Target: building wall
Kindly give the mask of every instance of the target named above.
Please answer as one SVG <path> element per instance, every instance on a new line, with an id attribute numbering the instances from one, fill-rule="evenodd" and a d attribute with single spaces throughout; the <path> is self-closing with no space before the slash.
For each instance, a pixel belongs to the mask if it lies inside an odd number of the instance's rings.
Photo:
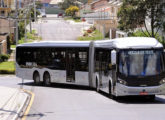
<path id="1" fill-rule="evenodd" d="M 0 20 L 0 33 L 14 33 L 14 21 L 13 20 L 1 19 Z"/>
<path id="2" fill-rule="evenodd" d="M 102 15 L 102 17 L 94 21 L 96 27 L 99 31 L 103 33 L 104 36 L 108 36 L 111 29 L 112 33 L 111 31 L 112 34 L 110 35 L 113 35 L 108 37 L 112 38 L 116 37 L 116 32 L 118 24 L 118 21 L 117 14 L 120 8 L 120 7 L 122 4 L 121 0 L 99 0 L 92 4 L 93 6 L 93 11 L 94 9 L 95 13 L 98 13 Z M 105 12 L 107 15 L 104 19 Z"/>
<path id="3" fill-rule="evenodd" d="M 105 35 L 107 35 L 109 32 L 110 28 L 113 29 L 117 29 L 117 25 L 118 23 L 116 21 L 112 20 L 95 20 L 94 24 L 97 30 L 98 30 L 104 34 Z"/>

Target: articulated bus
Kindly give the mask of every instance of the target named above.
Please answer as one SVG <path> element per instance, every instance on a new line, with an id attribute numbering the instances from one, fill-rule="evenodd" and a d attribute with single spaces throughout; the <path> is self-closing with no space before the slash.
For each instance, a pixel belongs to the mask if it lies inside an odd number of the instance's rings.
<path id="1" fill-rule="evenodd" d="M 162 44 L 160 44 L 157 40 L 153 38 L 137 37 L 129 37 L 125 38 L 119 38 L 111 40 L 89 41 L 67 41 L 45 42 L 28 43 L 22 44 L 17 46 L 16 51 L 16 76 L 17 76 L 23 79 L 33 79 L 36 84 L 42 82 L 46 85 L 50 85 L 52 83 L 61 83 L 88 86 L 94 88 L 98 91 L 103 91 L 107 93 L 111 96 L 119 96 L 142 95 L 149 96 L 153 98 L 158 94 L 165 94 L 165 57 Z"/>

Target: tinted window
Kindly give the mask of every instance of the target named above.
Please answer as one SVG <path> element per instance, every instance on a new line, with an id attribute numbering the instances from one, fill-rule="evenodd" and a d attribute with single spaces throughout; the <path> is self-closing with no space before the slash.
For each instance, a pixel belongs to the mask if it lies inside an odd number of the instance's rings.
<path id="1" fill-rule="evenodd" d="M 76 49 L 76 67 L 77 65 L 76 70 L 79 71 L 88 71 L 88 49 L 83 48 L 81 49 Z"/>
<path id="2" fill-rule="evenodd" d="M 66 64 L 68 64 L 68 62 L 72 62 L 71 65 L 72 63 L 75 67 L 75 71 L 88 71 L 88 48 L 27 48 L 19 47 L 21 48 L 17 48 L 17 54 L 16 59 L 18 64 L 22 67 L 36 67 L 41 68 L 46 67 L 50 69 L 62 70 L 66 70 Z M 72 52 L 74 56 L 72 56 L 72 60 L 68 61 L 66 57 L 68 52 L 66 51 L 72 51 Z"/>
<path id="3" fill-rule="evenodd" d="M 111 58 L 110 60 L 111 51 L 108 49 L 96 49 L 95 56 L 95 71 L 104 71 L 105 75 L 106 73 L 111 67 Z"/>

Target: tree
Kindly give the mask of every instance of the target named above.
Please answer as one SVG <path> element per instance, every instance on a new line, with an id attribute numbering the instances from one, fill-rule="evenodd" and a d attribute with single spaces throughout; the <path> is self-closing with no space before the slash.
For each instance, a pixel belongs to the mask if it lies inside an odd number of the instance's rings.
<path id="1" fill-rule="evenodd" d="M 122 30 L 126 31 L 127 32 L 131 30 L 135 30 L 138 27 L 140 27 L 143 34 L 145 34 L 145 36 L 153 37 L 157 37 L 156 36 L 158 32 L 162 26 L 162 21 L 165 16 L 164 12 L 163 11 L 164 6 L 165 8 L 165 3 L 162 2 L 162 0 L 123 0 L 123 4 L 120 9 L 118 13 L 119 22 L 119 26 L 118 27 Z M 151 32 L 147 26 L 146 22 L 146 19 L 150 19 L 147 22 L 150 22 L 151 30 Z M 145 29 L 146 30 L 142 29 L 144 26 Z M 148 33 L 146 35 L 145 31 Z"/>
<path id="2" fill-rule="evenodd" d="M 18 26 L 18 33 L 19 39 L 23 38 L 25 35 L 25 26 L 26 28 L 25 23 L 23 19 L 25 19 L 25 11 L 23 9 L 19 11 L 19 19 L 22 21 L 19 21 Z M 27 25 L 28 25 L 30 21 L 29 20 L 31 14 L 31 18 L 33 22 L 34 20 L 34 8 L 31 8 L 30 11 L 29 10 L 26 17 L 27 21 Z M 40 13 L 37 9 L 36 12 L 37 16 L 41 14 Z"/>
<path id="3" fill-rule="evenodd" d="M 69 8 L 65 10 L 66 15 L 74 17 L 76 13 L 77 11 L 78 13 L 79 9 L 77 6 L 70 6 Z"/>
<path id="4" fill-rule="evenodd" d="M 40 1 L 36 1 L 36 9 L 42 9 L 43 5 Z"/>

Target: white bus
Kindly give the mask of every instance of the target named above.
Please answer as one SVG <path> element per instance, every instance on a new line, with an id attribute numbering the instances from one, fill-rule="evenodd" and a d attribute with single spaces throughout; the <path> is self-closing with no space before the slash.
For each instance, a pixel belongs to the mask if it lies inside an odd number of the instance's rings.
<path id="1" fill-rule="evenodd" d="M 97 41 L 86 42 L 84 41 L 68 41 L 29 43 L 18 45 L 16 51 L 16 76 L 17 76 L 23 79 L 33 79 L 35 83 L 45 82 L 45 85 L 50 85 L 50 83 L 62 83 L 80 85 L 88 86 L 94 88 L 98 91 L 100 90 L 108 93 L 112 96 L 142 95 L 147 95 L 152 97 L 153 99 L 156 94 L 165 94 L 165 57 L 163 51 L 163 47 L 155 38 L 132 37 L 126 38 L 120 38 L 111 40 Z"/>

